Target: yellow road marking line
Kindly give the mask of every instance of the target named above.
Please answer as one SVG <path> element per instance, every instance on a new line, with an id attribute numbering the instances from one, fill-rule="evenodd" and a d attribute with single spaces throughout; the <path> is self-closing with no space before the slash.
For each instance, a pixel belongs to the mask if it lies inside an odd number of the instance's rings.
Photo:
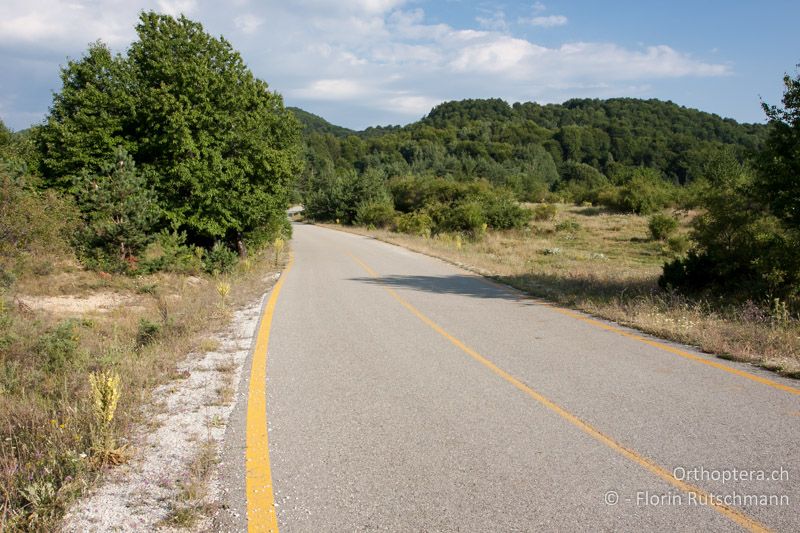
<path id="1" fill-rule="evenodd" d="M 266 387 L 267 359 L 271 325 L 277 301 L 285 279 L 294 262 L 293 254 L 290 258 L 279 279 L 273 288 L 260 323 L 253 355 L 250 375 L 246 424 L 246 448 L 245 459 L 248 532 L 278 532 L 277 516 L 275 511 L 269 454 L 266 403 Z"/>
<path id="2" fill-rule="evenodd" d="M 747 530 L 754 532 L 768 532 L 767 528 L 736 509 L 723 504 L 698 487 L 675 478 L 671 473 L 654 462 L 617 442 L 591 425 L 579 418 L 505 371 L 449 333 L 400 296 L 394 289 L 383 287 L 394 299 L 424 323 L 472 358 L 515 387 L 593 438 L 677 488 L 687 493 L 696 495 L 699 501 L 708 501 L 712 508 Z M 381 278 L 381 276 L 366 264 L 352 254 L 347 254 L 372 277 Z"/>
<path id="3" fill-rule="evenodd" d="M 585 316 L 577 312 L 559 307 L 527 295 L 520 290 L 480 276 L 476 276 L 477 279 L 501 290 L 519 292 L 518 297 L 523 300 L 532 301 L 539 305 L 547 307 L 554 311 L 599 328 L 612 332 L 684 358 L 757 382 L 794 395 L 800 395 L 800 388 L 794 387 L 726 365 L 708 358 L 702 357 L 658 341 L 650 339 L 603 322 L 599 320 Z"/>

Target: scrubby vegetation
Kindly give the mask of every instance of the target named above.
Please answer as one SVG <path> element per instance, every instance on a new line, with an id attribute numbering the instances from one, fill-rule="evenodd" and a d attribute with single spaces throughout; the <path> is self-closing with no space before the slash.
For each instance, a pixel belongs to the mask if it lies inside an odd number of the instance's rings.
<path id="1" fill-rule="evenodd" d="M 691 236 L 694 246 L 686 258 L 677 259 L 666 266 L 660 283 L 665 287 L 677 287 L 695 293 L 707 291 L 742 298 L 765 299 L 785 305 L 794 313 L 800 305 L 800 168 L 800 75 L 794 78 L 785 76 L 784 109 L 763 104 L 770 123 L 765 145 L 752 162 L 741 164 L 730 154 L 721 154 L 707 168 L 708 185 L 702 191 L 703 213 L 696 219 Z"/>
<path id="2" fill-rule="evenodd" d="M 0 531 L 52 531 L 69 502 L 88 487 L 104 468 L 126 460 L 131 429 L 154 386 L 175 377 L 176 364 L 200 344 L 200 337 L 220 327 L 230 317 L 230 304 L 261 293 L 265 272 L 279 267 L 290 230 L 285 214 L 294 176 L 302 166 L 299 125 L 266 84 L 253 76 L 227 41 L 209 36 L 197 22 L 144 12 L 137 28 L 138 37 L 125 56 L 112 54 L 103 43 L 94 43 L 83 58 L 68 62 L 62 73 L 63 83 L 45 123 L 23 132 L 10 132 L 0 121 L 0 507 Z"/>
<path id="3" fill-rule="evenodd" d="M 395 229 L 416 234 L 432 235 L 448 232 L 458 232 L 477 238 L 488 229 L 522 228 L 533 214 L 521 205 L 508 190 L 494 187 L 485 181 L 459 182 L 438 178 L 397 178 L 387 182 L 377 171 L 360 174 L 355 172 L 339 173 L 333 176 L 315 180 L 312 191 L 308 194 L 305 209 L 306 216 L 312 220 L 327 221 Z"/>

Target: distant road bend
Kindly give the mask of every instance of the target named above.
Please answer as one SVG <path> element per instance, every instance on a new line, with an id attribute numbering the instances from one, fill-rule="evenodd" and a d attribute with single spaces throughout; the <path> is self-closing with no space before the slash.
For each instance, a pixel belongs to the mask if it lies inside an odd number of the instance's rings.
<path id="1" fill-rule="evenodd" d="M 624 328 L 544 304 L 435 259 L 371 239 L 299 223 L 294 228 L 294 259 L 267 304 L 254 354 L 246 418 L 247 442 L 246 489 L 231 489 L 242 520 L 235 527 L 252 531 L 312 532 L 341 531 L 800 531 L 800 390 L 797 383 L 745 365 L 721 361 L 687 347 L 653 339 Z"/>

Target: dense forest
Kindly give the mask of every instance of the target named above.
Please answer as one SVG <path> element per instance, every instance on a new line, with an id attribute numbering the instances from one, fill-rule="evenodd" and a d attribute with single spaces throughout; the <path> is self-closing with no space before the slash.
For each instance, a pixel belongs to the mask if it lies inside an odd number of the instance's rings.
<path id="1" fill-rule="evenodd" d="M 307 149 L 307 167 L 300 185 L 305 190 L 315 189 L 314 180 L 336 172 L 379 172 L 387 179 L 403 176 L 435 177 L 463 181 L 482 179 L 510 190 L 521 200 L 538 201 L 555 198 L 580 202 L 600 200 L 599 196 L 613 186 L 623 186 L 636 179 L 653 182 L 653 187 L 667 189 L 674 185 L 689 185 L 703 177 L 707 161 L 724 152 L 730 152 L 741 162 L 763 145 L 767 130 L 764 125 L 744 124 L 658 100 L 617 99 L 603 100 L 570 100 L 562 104 L 517 103 L 512 106 L 500 99 L 444 102 L 419 121 L 404 127 L 371 128 L 357 133 L 330 125 L 319 117 L 296 110 L 296 116 L 304 124 Z M 605 203 L 615 200 L 606 193 Z"/>

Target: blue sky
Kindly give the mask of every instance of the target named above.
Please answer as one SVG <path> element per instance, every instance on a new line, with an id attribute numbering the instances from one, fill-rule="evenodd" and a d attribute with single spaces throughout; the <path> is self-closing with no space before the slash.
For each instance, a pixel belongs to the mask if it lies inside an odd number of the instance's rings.
<path id="1" fill-rule="evenodd" d="M 796 29 L 800 14 L 799 1 L 561 1 L 296 0 L 292 1 L 120 0 L 2 0 L 0 14 L 0 118 L 13 129 L 21 129 L 42 120 L 60 83 L 58 66 L 81 55 L 89 42 L 101 38 L 117 51 L 124 51 L 132 40 L 138 12 L 151 9 L 175 15 L 181 13 L 203 23 L 210 33 L 227 37 L 256 74 L 284 96 L 285 102 L 318 114 L 335 123 L 358 129 L 377 124 L 404 124 L 422 117 L 434 104 L 451 99 L 497 97 L 513 101 L 559 102 L 574 97 L 617 97 L 660 98 L 746 122 L 764 121 L 758 97 L 770 103 L 780 103 L 783 73 L 795 74 L 800 58 L 800 39 Z"/>

